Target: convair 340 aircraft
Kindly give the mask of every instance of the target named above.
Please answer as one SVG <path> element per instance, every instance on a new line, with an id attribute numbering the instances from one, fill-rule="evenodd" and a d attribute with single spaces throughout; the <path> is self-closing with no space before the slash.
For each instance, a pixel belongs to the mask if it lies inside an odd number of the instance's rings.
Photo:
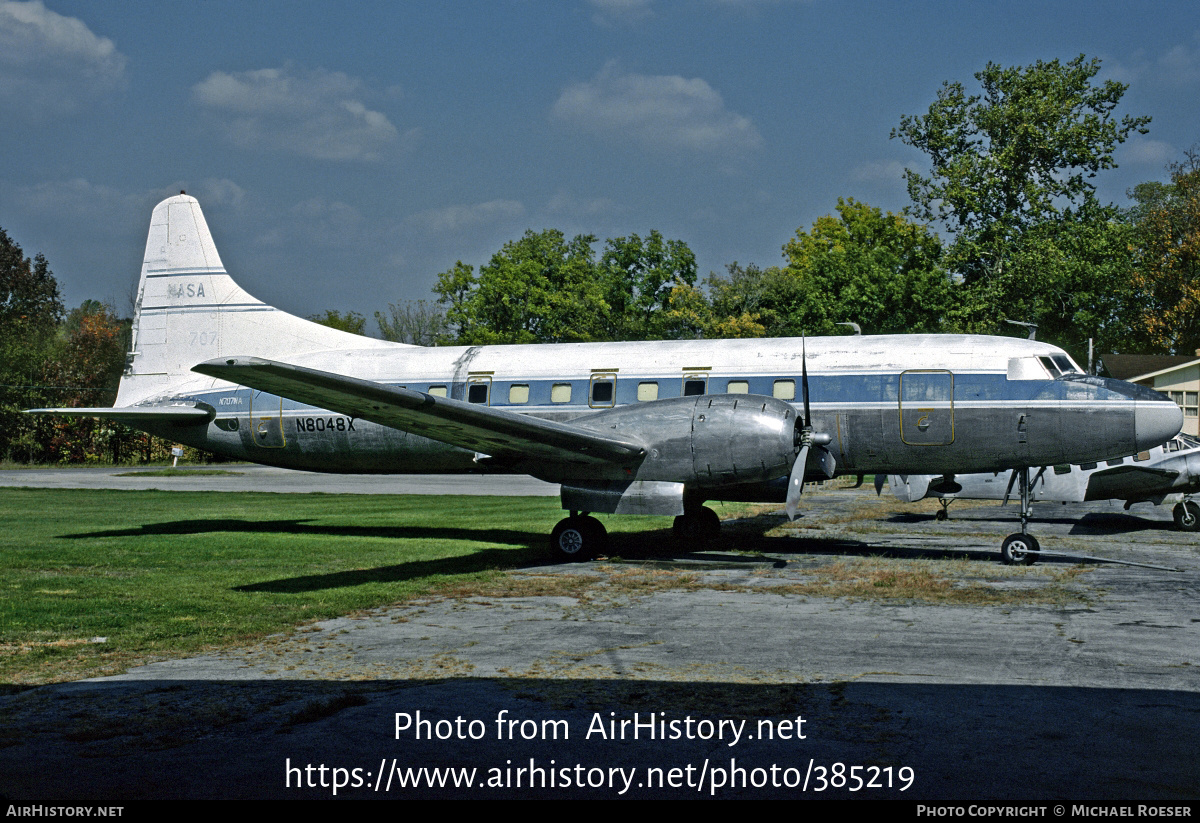
<path id="1" fill-rule="evenodd" d="M 1133 384 L 1085 376 L 1061 349 L 1039 342 L 1001 337 L 931 335 L 481 346 L 428 348 L 386 342 L 333 330 L 286 314 L 250 296 L 226 273 L 196 199 L 181 193 L 153 209 L 134 322 L 132 350 L 113 409 L 40 409 L 36 412 L 102 416 L 220 455 L 283 467 L 329 472 L 423 473 L 476 472 L 523 473 L 561 485 L 561 505 L 572 513 L 553 529 L 551 547 L 563 559 L 590 558 L 605 546 L 606 530 L 590 513 L 674 514 L 677 534 L 703 538 L 719 529 L 718 517 L 703 503 L 714 500 L 782 502 L 794 518 L 805 480 L 872 473 L 952 474 L 1100 460 L 1153 447 L 1173 437 L 1183 425 L 1180 407 L 1161 394 Z M 1022 558 L 1038 549 L 1023 527 L 1006 541 L 1004 556 Z"/>

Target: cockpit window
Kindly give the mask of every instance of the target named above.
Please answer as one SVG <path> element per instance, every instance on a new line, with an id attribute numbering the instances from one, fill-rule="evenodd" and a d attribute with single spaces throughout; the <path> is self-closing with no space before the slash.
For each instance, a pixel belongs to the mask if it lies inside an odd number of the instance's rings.
<path id="1" fill-rule="evenodd" d="M 1043 365 L 1052 377 L 1056 378 L 1062 374 L 1062 370 L 1056 365 L 1051 357 L 1047 356 L 1038 357 L 1039 362 Z"/>
<path id="2" fill-rule="evenodd" d="M 1050 358 L 1054 364 L 1059 368 L 1062 373 L 1079 373 L 1080 369 L 1065 355 L 1055 355 Z"/>

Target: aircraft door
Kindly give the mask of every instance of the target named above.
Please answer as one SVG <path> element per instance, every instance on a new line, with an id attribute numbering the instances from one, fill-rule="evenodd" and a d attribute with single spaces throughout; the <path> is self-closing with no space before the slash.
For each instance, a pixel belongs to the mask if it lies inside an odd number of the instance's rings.
<path id="1" fill-rule="evenodd" d="M 467 386 L 467 402 L 474 404 L 487 405 L 491 405 L 491 399 L 492 377 L 489 375 L 473 375 L 468 377 Z"/>
<path id="2" fill-rule="evenodd" d="M 953 373 L 942 370 L 911 370 L 901 373 L 899 396 L 900 432 L 902 441 L 909 445 L 947 445 L 954 442 Z"/>
<path id="3" fill-rule="evenodd" d="M 262 392 L 253 392 L 250 401 L 250 418 L 252 438 L 255 445 L 265 448 L 283 448 L 286 444 L 283 428 L 282 411 L 282 398 Z"/>

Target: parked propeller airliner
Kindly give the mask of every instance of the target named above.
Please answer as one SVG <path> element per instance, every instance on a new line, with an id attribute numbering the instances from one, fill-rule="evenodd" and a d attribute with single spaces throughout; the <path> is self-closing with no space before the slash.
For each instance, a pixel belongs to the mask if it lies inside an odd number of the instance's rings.
<path id="1" fill-rule="evenodd" d="M 1030 482 L 1029 501 L 1082 502 L 1112 499 L 1125 500 L 1125 510 L 1138 503 L 1173 504 L 1173 517 L 1176 527 L 1184 531 L 1200 531 L 1200 502 L 1194 499 L 1200 492 L 1200 439 L 1184 434 L 1180 434 L 1163 445 L 1131 455 L 1079 465 L 1061 464 L 1039 468 Z M 937 520 L 947 520 L 949 504 L 958 499 L 1005 500 L 1009 498 L 1018 479 L 1012 471 L 989 473 L 959 474 L 949 478 L 931 475 L 891 475 L 889 485 L 895 497 L 904 502 L 914 502 L 928 497 L 937 498 L 943 506 L 936 513 Z"/>
<path id="2" fill-rule="evenodd" d="M 160 436 L 233 458 L 310 471 L 395 473 L 520 472 L 561 485 L 561 505 L 572 513 L 552 530 L 552 547 L 562 558 L 587 558 L 603 548 L 606 530 L 590 513 L 676 515 L 676 533 L 703 538 L 720 527 L 706 500 L 782 501 L 793 517 L 806 480 L 845 474 L 977 472 L 1096 460 L 1148 449 L 1174 436 L 1183 424 L 1180 409 L 1165 396 L 1136 385 L 1084 375 L 1062 350 L 1041 342 L 1000 337 L 932 335 L 437 347 L 403 345 L 344 333 L 284 313 L 250 296 L 226 273 L 196 199 L 180 193 L 153 210 L 134 319 L 132 349 L 113 409 L 40 409 L 34 411 L 109 417 Z M 1022 529 L 1013 552 L 1037 551 Z"/>

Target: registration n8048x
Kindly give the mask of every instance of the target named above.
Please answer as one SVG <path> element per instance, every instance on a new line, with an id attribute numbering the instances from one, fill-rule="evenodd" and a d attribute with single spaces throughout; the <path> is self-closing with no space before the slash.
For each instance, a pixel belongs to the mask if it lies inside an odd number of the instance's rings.
<path id="1" fill-rule="evenodd" d="M 356 431 L 354 425 L 354 418 L 338 416 L 336 417 L 300 417 L 295 419 L 297 431 L 304 432 L 317 432 L 334 431 L 343 432 Z"/>

